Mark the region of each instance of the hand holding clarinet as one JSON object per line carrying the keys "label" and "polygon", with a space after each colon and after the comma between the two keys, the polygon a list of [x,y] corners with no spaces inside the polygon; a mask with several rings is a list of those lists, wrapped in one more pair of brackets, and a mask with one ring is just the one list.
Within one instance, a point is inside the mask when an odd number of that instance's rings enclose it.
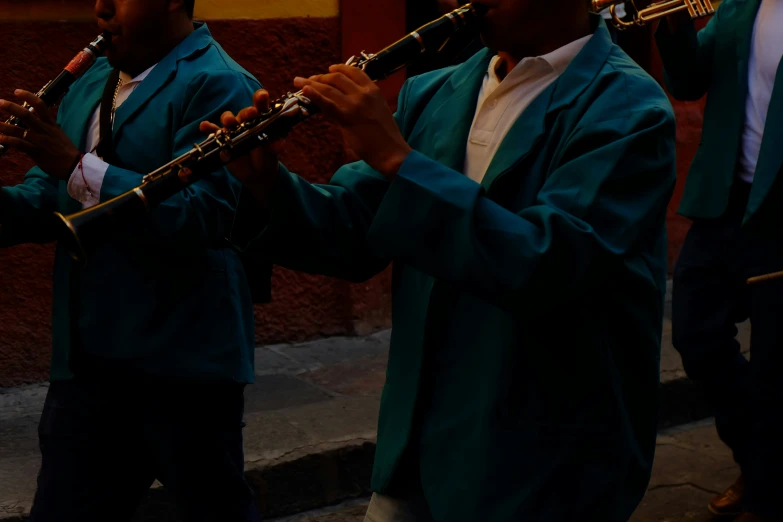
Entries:
{"label": "hand holding clarinet", "polygon": [[86,72],[105,51],[107,44],[107,36],[103,34],[97,37],[81,51],[67,64],[56,78],[48,83],[36,94],[23,90],[16,90],[14,94],[22,103],[21,105],[0,99],[0,111],[11,114],[4,122],[0,122],[0,158],[10,148],[15,148],[28,155],[44,172],[58,179],[67,179],[78,164],[81,155],[78,149],[61,129],[48,109],[58,104],[74,82]]}
{"label": "hand holding clarinet", "polygon": [[81,156],[80,151],[60,127],[42,99],[27,91],[17,89],[14,94],[23,102],[34,110],[28,110],[24,106],[0,99],[0,111],[7,112],[21,121],[25,127],[0,122],[0,145],[19,150],[28,156],[46,173],[58,179],[67,180],[77,166]]}
{"label": "hand holding clarinet", "polygon": [[[393,178],[411,150],[403,137],[381,90],[362,69],[345,65],[333,65],[327,74],[295,79],[294,84],[327,116],[339,124],[348,147],[372,167],[389,179]],[[252,151],[249,155],[232,162],[229,167],[233,174],[249,188],[261,203],[265,203],[277,172],[277,155],[267,146]],[[254,96],[254,106],[243,109],[236,115],[230,112],[223,113],[221,124],[230,131],[243,122],[252,120],[268,109],[269,96],[266,90],[259,90]],[[209,122],[202,122],[201,131],[208,134],[221,130],[218,126]]]}

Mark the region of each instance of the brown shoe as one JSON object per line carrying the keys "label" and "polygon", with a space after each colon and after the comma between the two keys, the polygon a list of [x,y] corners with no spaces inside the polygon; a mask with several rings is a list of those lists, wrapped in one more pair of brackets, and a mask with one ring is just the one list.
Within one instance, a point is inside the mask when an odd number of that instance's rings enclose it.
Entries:
{"label": "brown shoe", "polygon": [[[742,513],[741,503],[743,499],[744,489],[744,482],[741,474],[733,485],[732,485],[721,494],[712,499],[708,506],[708,510],[714,515],[724,517],[734,517]],[[752,522],[756,519],[751,519],[745,522]]]}

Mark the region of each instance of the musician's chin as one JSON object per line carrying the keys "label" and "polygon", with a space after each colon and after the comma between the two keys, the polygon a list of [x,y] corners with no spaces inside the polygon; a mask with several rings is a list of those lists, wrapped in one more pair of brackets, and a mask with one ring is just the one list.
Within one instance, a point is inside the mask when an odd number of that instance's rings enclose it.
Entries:
{"label": "musician's chin", "polygon": [[105,31],[104,33],[108,38],[108,39],[104,55],[109,61],[109,62],[113,64],[113,57],[116,56],[120,37],[120,35],[109,31]]}
{"label": "musician's chin", "polygon": [[107,60],[112,67],[118,67],[116,56],[116,55],[113,49],[109,48],[105,51],[104,55],[107,59]]}
{"label": "musician's chin", "polygon": [[116,46],[111,46],[105,51],[105,55],[109,63],[112,67],[117,68],[121,70],[125,70],[127,64],[127,60],[123,52],[119,50]]}
{"label": "musician's chin", "polygon": [[479,34],[482,41],[486,46],[493,50],[491,43],[494,42],[497,29],[495,25],[490,18],[483,17],[483,18],[479,20]]}

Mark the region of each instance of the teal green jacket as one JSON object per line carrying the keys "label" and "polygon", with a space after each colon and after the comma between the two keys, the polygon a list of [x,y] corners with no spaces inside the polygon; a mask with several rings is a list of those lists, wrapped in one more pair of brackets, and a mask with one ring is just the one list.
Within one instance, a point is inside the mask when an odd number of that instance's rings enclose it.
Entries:
{"label": "teal green jacket", "polygon": [[[736,178],[736,166],[739,156],[745,120],[746,100],[748,92],[748,68],[754,24],[761,0],[724,0],[705,28],[697,32],[692,25],[673,34],[666,23],[661,24],[656,34],[657,44],[663,61],[665,82],[672,96],[679,100],[697,100],[707,94],[701,142],[688,175],[679,213],[690,218],[715,218],[721,216],[727,208],[730,189]],[[783,197],[770,197],[771,192],[783,189],[776,180],[783,164],[783,75],[778,73],[769,109],[762,145],[745,218],[745,223],[765,215],[777,214]]]}
{"label": "teal green jacket", "polygon": [[[595,17],[596,33],[561,77],[532,103],[509,132],[480,185],[462,174],[467,138],[491,52],[484,49],[462,65],[414,77],[401,90],[396,119],[413,150],[391,183],[362,162],[346,165],[325,185],[313,185],[283,168],[272,194],[266,225],[248,248],[263,250],[277,265],[357,281],[366,280],[393,262],[393,332],[379,421],[372,489],[386,492],[406,447],[417,447],[424,490],[437,522],[626,521],[642,497],[649,480],[655,447],[660,348],[667,269],[666,213],[675,183],[675,125],[672,107],[660,86],[613,43],[603,20]],[[239,226],[238,235],[251,236]],[[422,421],[413,421],[418,408]]]}
{"label": "teal green jacket", "polygon": [[[193,185],[141,218],[131,229],[119,231],[90,259],[82,272],[78,308],[78,335],[86,353],[107,358],[129,373],[253,382],[254,327],[253,309],[244,272],[236,252],[226,248],[226,237],[232,223],[241,186],[224,168]],[[222,112],[248,106],[259,83],[229,57],[211,36],[207,26],[202,24],[162,60],[116,112],[114,139],[118,161],[108,169],[101,191],[102,202],[141,184],[142,176],[192,148],[204,138],[197,127],[204,120],[217,121]],[[0,189],[0,246],[6,247],[25,242],[48,242],[56,239],[50,216],[56,211],[66,214],[81,210],[81,204],[68,195],[67,186],[33,167],[20,185]],[[112,67],[102,57],[72,88],[61,104],[57,121],[75,144],[84,149],[89,121],[99,102]],[[52,381],[71,378],[70,361],[72,336],[70,311],[72,260],[58,245],[54,269]]]}

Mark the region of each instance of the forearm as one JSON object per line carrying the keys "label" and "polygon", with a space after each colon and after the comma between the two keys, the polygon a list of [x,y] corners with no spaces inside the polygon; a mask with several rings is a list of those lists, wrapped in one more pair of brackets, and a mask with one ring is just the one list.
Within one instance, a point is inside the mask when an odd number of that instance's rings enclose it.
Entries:
{"label": "forearm", "polygon": [[26,177],[24,183],[14,186],[0,188],[0,247],[7,247],[23,243],[46,243],[56,240],[53,215],[56,210],[57,190],[57,181],[47,176],[38,169],[33,169]]}
{"label": "forearm", "polygon": [[[353,281],[363,281],[383,270],[389,261],[373,255],[366,244],[366,231],[389,183],[381,177],[370,174],[365,165],[345,167],[328,185],[314,185],[294,174],[281,165],[272,190],[262,198],[266,204],[254,198],[247,203],[243,202],[237,212],[238,219],[234,226],[232,237],[240,247],[263,252],[268,259],[277,265],[304,272],[321,274]],[[254,209],[248,209],[246,204],[255,205]]]}
{"label": "forearm", "polygon": [[368,235],[369,242],[375,251],[448,283],[502,306],[514,306],[520,296],[530,299],[532,281],[560,281],[574,290],[588,280],[587,271],[602,264],[593,262],[603,253],[590,227],[581,219],[555,207],[541,204],[516,213],[487,198],[482,187],[464,176],[420,154],[413,154],[403,166],[389,190],[379,210]]}
{"label": "forearm", "polygon": [[[128,220],[117,223],[119,232],[124,238],[137,244],[152,245],[169,248],[208,248],[223,244],[228,235],[240,188],[238,183],[222,169],[206,176],[154,206],[147,212],[140,212]],[[142,184],[143,174],[116,167],[110,165],[102,182],[99,197],[101,203],[131,191]]]}

